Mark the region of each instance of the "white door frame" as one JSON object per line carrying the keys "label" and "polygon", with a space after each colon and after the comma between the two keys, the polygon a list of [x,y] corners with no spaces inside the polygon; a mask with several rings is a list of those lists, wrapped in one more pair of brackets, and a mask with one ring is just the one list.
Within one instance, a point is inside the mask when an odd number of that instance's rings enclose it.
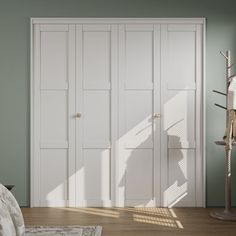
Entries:
{"label": "white door frame", "polygon": [[[196,104],[201,106],[199,118],[201,119],[201,124],[199,128],[201,128],[201,133],[198,138],[202,140],[201,145],[200,152],[201,153],[197,154],[202,156],[202,158],[196,162],[196,181],[197,185],[196,192],[196,198],[197,206],[206,207],[206,174],[205,135],[205,125],[206,121],[205,114],[205,52],[206,22],[206,18],[31,18],[31,39],[30,70],[30,138],[30,197],[30,205],[31,207],[35,206],[35,200],[36,198],[34,189],[35,183],[34,175],[35,171],[35,167],[34,156],[35,155],[34,146],[35,141],[34,138],[35,131],[34,124],[34,116],[35,118],[34,109],[35,100],[34,97],[35,85],[34,80],[35,76],[34,65],[34,25],[37,24],[97,24],[105,24],[155,24],[198,24],[202,25],[202,55],[200,55],[201,65],[201,75],[197,77],[199,84],[201,88],[197,93],[197,97],[201,98],[201,104]],[[116,179],[117,175],[112,178]],[[118,197],[116,192],[115,198]]]}

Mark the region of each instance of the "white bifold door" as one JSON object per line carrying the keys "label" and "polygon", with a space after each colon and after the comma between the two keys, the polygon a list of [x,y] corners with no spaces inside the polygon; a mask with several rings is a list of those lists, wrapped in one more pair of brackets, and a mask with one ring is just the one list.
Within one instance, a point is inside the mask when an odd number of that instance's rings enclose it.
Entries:
{"label": "white bifold door", "polygon": [[160,169],[161,165],[160,158],[160,72],[160,25],[127,25],[119,25],[119,119],[118,123],[119,131],[119,149],[117,158],[118,164],[118,203],[122,206],[151,206],[160,205]]}
{"label": "white bifold door", "polygon": [[203,145],[202,141],[203,129],[202,99],[203,59],[203,19],[160,22],[154,19],[147,21],[143,19],[138,20],[118,19],[76,19],[72,20],[60,19],[33,19],[32,43],[31,134],[31,206],[38,206],[196,206],[203,206]]}

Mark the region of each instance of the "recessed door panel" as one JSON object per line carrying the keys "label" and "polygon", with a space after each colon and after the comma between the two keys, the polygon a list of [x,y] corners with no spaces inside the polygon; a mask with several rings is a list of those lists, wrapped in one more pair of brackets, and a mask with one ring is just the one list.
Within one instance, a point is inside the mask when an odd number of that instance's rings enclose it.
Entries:
{"label": "recessed door panel", "polygon": [[153,188],[152,184],[153,180],[153,154],[151,149],[136,149],[132,150],[126,150],[125,152],[126,160],[125,158],[126,172],[126,181],[125,188],[126,186],[125,197],[126,201],[129,202],[133,201],[140,202],[140,205],[147,205],[149,202],[141,202],[145,199],[152,199],[153,193]]}
{"label": "recessed door panel", "polygon": [[134,90],[126,90],[125,108],[125,137],[126,141],[125,144],[125,148],[153,148],[153,119],[152,115],[153,109],[152,104],[153,98],[153,94],[152,90],[145,91],[145,90],[138,91]]}
{"label": "recessed door panel", "polygon": [[90,144],[94,143],[94,145],[97,143],[104,143],[109,144],[110,140],[110,91],[93,90],[91,91],[84,91],[83,96],[84,111],[83,116],[83,133],[85,134],[83,137],[83,143],[86,147]]}
{"label": "recessed door panel", "polygon": [[187,143],[195,148],[195,117],[195,91],[188,90],[180,91],[167,90],[166,97],[166,101],[163,106],[165,118],[164,121],[164,128],[168,136],[168,147],[172,148],[181,147],[182,144],[184,148]]}
{"label": "recessed door panel", "polygon": [[176,149],[169,149],[168,154],[168,184],[168,188],[164,194],[167,199],[168,206],[179,206],[183,205],[183,201],[185,206],[191,206],[196,201],[195,196],[195,151],[192,149],[180,149],[174,148]]}
{"label": "recessed door panel", "polygon": [[168,62],[169,62],[167,66],[169,67],[168,74],[168,87],[174,89],[183,88],[187,88],[186,89],[195,87],[196,75],[196,56],[195,52],[196,48],[196,36],[195,31],[172,31],[169,28],[168,33],[168,42],[167,40],[168,48]]}
{"label": "recessed door panel", "polygon": [[109,201],[110,199],[110,149],[84,149],[84,160],[85,182],[85,199],[88,201],[92,202],[93,200],[102,202],[105,201]]}
{"label": "recessed door panel", "polygon": [[110,48],[111,44],[110,37],[110,32],[90,32],[84,31],[83,34],[83,83],[84,89],[88,88],[94,88],[96,89],[101,88],[105,88],[110,85],[110,53],[111,55]]}
{"label": "recessed door panel", "polygon": [[55,91],[50,90],[50,91],[46,90],[48,91],[42,91],[41,94],[41,141],[44,142],[66,142],[68,138],[68,102],[67,91]]}
{"label": "recessed door panel", "polygon": [[[44,149],[41,151],[40,164],[40,174],[41,178],[40,183],[41,195],[40,197],[42,205],[53,206],[63,206],[67,205],[67,200],[68,176],[67,170],[68,166],[68,155],[67,150],[63,149]],[[56,168],[54,167],[56,162]]]}
{"label": "recessed door panel", "polygon": [[147,87],[148,85],[152,84],[153,80],[152,74],[153,46],[153,32],[140,31],[126,31],[125,49],[126,51],[126,81],[125,79],[126,88],[134,88],[137,86],[143,87]]}
{"label": "recessed door panel", "polygon": [[66,84],[68,80],[68,66],[67,62],[68,56],[68,32],[42,31],[41,32],[41,86],[46,87],[51,86],[49,87],[55,88],[62,84]]}

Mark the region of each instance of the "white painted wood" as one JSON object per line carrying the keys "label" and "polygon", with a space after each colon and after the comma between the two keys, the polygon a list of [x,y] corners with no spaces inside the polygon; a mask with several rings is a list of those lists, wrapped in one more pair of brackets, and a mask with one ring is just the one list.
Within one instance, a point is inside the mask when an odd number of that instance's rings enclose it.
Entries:
{"label": "white painted wood", "polygon": [[175,149],[169,149],[168,152],[167,162],[168,168],[167,176],[168,182],[168,187],[164,193],[164,198],[168,207],[186,206],[185,207],[195,206],[196,195],[195,188],[196,190],[195,171],[195,149],[181,149],[177,148]]}
{"label": "white painted wood", "polygon": [[33,29],[33,43],[32,47],[33,53],[33,57],[32,55],[33,61],[32,65],[33,69],[32,72],[33,76],[31,82],[32,95],[31,102],[32,113],[31,116],[32,131],[31,150],[32,167],[31,175],[32,199],[31,206],[40,206],[40,177],[39,179],[40,173],[40,145],[39,147],[40,139],[40,102],[40,25],[35,25]]}
{"label": "white painted wood", "polygon": [[196,121],[198,121],[196,124],[196,206],[198,207],[205,206],[205,197],[206,199],[205,192],[205,158],[204,149],[205,151],[204,144],[205,137],[204,128],[204,103],[205,105],[204,98],[205,95],[204,90],[204,70],[203,72],[204,64],[204,40],[203,25],[197,25],[196,30],[196,78],[197,82],[196,95]]}
{"label": "white painted wood", "polygon": [[[154,25],[153,40],[154,38],[153,47],[153,60],[155,63],[155,65],[153,69],[153,82],[154,86],[153,97],[153,109],[156,113],[161,114],[161,42],[161,28],[160,24],[159,24]],[[153,123],[153,145],[154,143],[153,150],[154,159],[153,162],[153,179],[154,183],[153,190],[154,202],[153,206],[161,206],[161,169],[160,171],[161,163],[161,121],[162,117],[158,118],[160,119],[155,119]]]}
{"label": "white painted wood", "polygon": [[[57,84],[58,80],[61,83],[66,83],[67,81],[67,52],[68,54],[67,42],[68,32],[66,31],[59,31],[61,32],[55,31],[43,31],[41,30],[40,38],[41,46],[41,56],[40,54],[41,60],[41,78],[40,82],[43,87],[44,83]],[[52,63],[53,61],[53,65],[52,67]]]}
{"label": "white painted wood", "polygon": [[97,89],[97,86],[110,89],[110,46],[109,48],[110,40],[110,32],[99,31],[99,27],[96,31],[83,31],[83,74],[84,78],[83,83],[84,89],[91,88]]}
{"label": "white painted wood", "polygon": [[34,110],[33,122],[34,126],[34,160],[33,164],[34,188],[34,201],[33,206],[75,206],[75,117],[74,119],[75,110],[75,26],[71,25],[57,25],[54,27],[52,25],[35,26],[34,37],[34,78],[33,82],[34,98],[33,102]]}
{"label": "white painted wood", "polygon": [[202,163],[199,162],[195,164],[199,165],[201,165],[196,167],[198,168],[197,175],[202,173],[202,178],[200,178],[200,179],[197,186],[200,188],[198,189],[202,194],[196,196],[200,198],[200,199],[197,198],[197,204],[206,207],[206,155],[206,84],[205,86],[206,80],[205,81],[206,75],[206,69],[205,65],[206,59],[206,19],[204,19],[204,21],[201,27],[202,30],[200,40],[202,40],[202,47],[201,51],[202,51],[201,63],[201,67],[202,71],[201,72],[202,78],[199,78],[201,82],[201,87],[199,93],[201,93],[202,100],[201,107],[202,107],[201,111],[202,117],[201,116],[202,121],[200,129],[202,130],[201,134],[200,135],[201,141],[201,145],[199,153],[201,156]]}
{"label": "white painted wood", "polygon": [[40,115],[41,113],[41,123],[40,125],[41,129],[41,133],[40,138],[41,142],[47,142],[52,140],[55,141],[60,141],[62,142],[67,140],[68,127],[67,126],[68,119],[67,114],[68,105],[67,98],[67,91],[55,91],[52,90],[48,91],[42,91],[40,92],[41,100]]}
{"label": "white painted wood", "polygon": [[40,88],[42,89],[40,90],[68,90],[69,86],[68,82],[64,81],[57,81],[56,84],[52,81],[48,80],[50,81],[45,81],[41,82]]}
{"label": "white painted wood", "polygon": [[110,100],[111,108],[111,140],[111,144],[112,148],[110,152],[111,163],[110,168],[110,182],[111,192],[110,190],[111,202],[112,206],[116,206],[118,192],[117,183],[117,171],[118,159],[117,161],[118,153],[118,113],[119,115],[118,108],[118,102],[119,104],[118,97],[118,51],[119,53],[118,46],[118,26],[116,25],[112,25],[111,28],[112,33],[111,34],[111,89],[111,102]]}
{"label": "white painted wood", "polygon": [[110,197],[110,150],[108,149],[84,149],[83,154],[84,161],[85,177],[84,175],[85,183],[84,182],[85,189],[84,187],[85,195],[85,201],[92,200],[102,201],[107,202],[111,200]]}
{"label": "white painted wood", "polygon": [[[67,206],[67,194],[68,182],[67,169],[65,168],[68,164],[68,155],[66,149],[41,149],[40,154],[40,187],[40,206],[48,206],[46,205],[42,205],[49,201],[51,206],[57,206],[57,202],[64,202]],[[56,168],[54,167],[56,162]]]}
{"label": "white painted wood", "polygon": [[109,24],[84,24],[83,27],[83,32],[88,32],[90,31],[94,33],[95,32],[107,32],[111,31],[111,25]]}
{"label": "white painted wood", "polygon": [[[117,49],[116,44],[117,42],[115,28],[108,25],[97,25],[97,27],[90,25],[83,26],[77,25],[76,54],[77,59],[76,63],[77,83],[78,83],[76,91],[78,95],[77,102],[78,111],[83,115],[77,121],[78,125],[77,134],[79,138],[77,160],[79,164],[77,178],[78,197],[77,202],[77,206],[87,206],[87,204],[93,204],[93,206],[105,206],[112,205],[114,195],[113,184],[111,181],[114,157],[114,142],[116,133],[115,131],[117,124],[114,116],[116,107],[116,99],[113,85],[114,79],[114,72],[118,73],[116,67]],[[114,65],[112,59],[116,62]]]}
{"label": "white painted wood", "polygon": [[51,141],[53,142],[40,142],[40,148],[43,149],[65,149],[69,148],[69,143],[67,141],[63,141],[59,142]]}
{"label": "white painted wood", "polygon": [[[83,132],[82,134],[83,126],[83,117],[82,115],[80,119],[76,119],[76,206],[84,206],[85,193],[84,188],[85,190],[84,183],[84,175],[83,154]],[[83,115],[84,111],[83,102],[83,72],[82,68],[83,62],[83,38],[82,25],[76,25],[76,113],[79,113]]]}
{"label": "white painted wood", "polygon": [[124,176],[125,180],[125,200],[143,200],[142,206],[144,206],[152,200],[153,192],[153,187],[151,182],[153,178],[153,173],[152,169],[153,163],[153,151],[151,148],[147,149],[131,149],[125,150],[125,155],[126,175]]}
{"label": "white painted wood", "polygon": [[116,198],[116,206],[120,207],[124,207],[125,205],[124,196],[125,198],[125,179],[124,177],[126,172],[125,171],[126,166],[125,165],[125,152],[124,154],[125,138],[124,140],[123,136],[125,133],[125,127],[124,123],[125,117],[125,92],[124,88],[125,84],[125,62],[124,64],[125,58],[125,25],[121,23],[118,27],[118,46],[119,50],[118,65],[118,82],[119,80],[118,87],[118,102],[119,100],[118,107],[119,105],[118,112],[119,110],[118,117],[118,150],[116,159],[117,159],[116,165],[117,177],[116,187],[117,191]]}
{"label": "white painted wood", "polygon": [[76,104],[76,94],[75,87],[76,89],[75,70],[75,35],[75,25],[69,25],[68,44],[68,52],[69,50],[68,57],[68,61],[69,65],[68,72],[68,86],[69,84],[68,91],[68,142],[69,140],[68,155],[68,206],[72,207],[77,205],[76,204],[76,164],[75,166],[76,160],[76,126],[75,122]]}
{"label": "white painted wood", "polygon": [[[150,33],[151,32],[154,30],[154,25],[152,24],[126,24],[125,26],[125,30],[131,32],[132,32],[132,31],[137,33],[139,31],[145,32],[146,31]],[[145,38],[145,35],[144,36]]]}
{"label": "white painted wood", "polygon": [[110,141],[110,95],[109,91],[101,91],[98,90],[94,91],[83,91],[84,96],[83,99],[84,103],[83,122],[83,134],[87,133],[85,134],[83,138],[83,144],[85,145],[88,143],[92,143],[90,142],[97,143],[95,142],[102,143],[100,142],[109,143]]}
{"label": "white painted wood", "polygon": [[183,31],[190,32],[195,32],[196,30],[196,26],[197,28],[196,24],[181,24],[177,23],[179,24],[168,24],[168,31],[173,32],[180,32],[178,31],[185,32]]}
{"label": "white painted wood", "polygon": [[[185,19],[125,18],[93,18],[32,18],[32,40],[31,123],[32,127],[31,146],[31,179],[32,187],[31,206],[38,206],[160,206],[204,206],[204,143],[203,138],[205,122],[203,108],[203,76],[204,18]],[[54,174],[53,161],[59,167]],[[160,114],[160,118],[153,118],[154,113]],[[53,176],[47,183],[45,176]],[[77,113],[81,114],[81,118],[76,118]]]}
{"label": "white painted wood", "polygon": [[67,24],[50,24],[46,23],[48,24],[40,24],[40,31],[47,32],[65,32],[69,30],[69,25]]}
{"label": "white painted wood", "polygon": [[[202,188],[202,173],[198,166],[202,166],[202,147],[201,149],[202,119],[201,109],[202,99],[201,95],[202,87],[202,60],[200,59],[202,56],[202,43],[200,30],[198,25],[185,27],[184,25],[168,25],[162,25],[162,76],[162,136],[162,152],[161,159],[162,178],[161,186],[163,195],[162,200],[162,205],[171,207],[174,206],[199,206],[203,204],[202,191],[198,188]],[[198,189],[201,192],[197,193]]]}
{"label": "white painted wood", "polygon": [[[156,205],[155,201],[159,202],[159,197],[153,195],[159,191],[156,188],[155,183],[159,181],[158,175],[154,174],[157,170],[157,165],[159,161],[159,153],[155,148],[155,158],[154,155],[154,143],[159,146],[160,139],[155,139],[154,132],[158,130],[158,126],[154,125],[153,113],[158,111],[153,109],[158,109],[158,105],[160,100],[154,101],[154,99],[160,96],[156,94],[159,88],[153,86],[153,79],[155,76],[155,83],[159,84],[159,78],[158,74],[153,74],[154,69],[153,65],[161,62],[158,58],[157,51],[160,47],[160,42],[159,37],[160,31],[158,27],[155,27],[155,34],[153,25],[147,25],[147,28],[142,25],[138,26],[128,25],[120,25],[119,30],[119,84],[119,169],[119,206],[137,206],[136,203],[140,206],[147,206]],[[154,57],[157,61],[152,61]],[[159,64],[156,68],[160,68]]]}
{"label": "white painted wood", "polygon": [[129,31],[126,29],[125,47],[126,59],[126,78],[125,83],[126,87],[131,88],[135,85],[135,87],[143,88],[143,86],[147,85],[152,84],[152,70],[153,38],[153,31],[141,31],[141,29],[137,29],[137,31]]}
{"label": "white painted wood", "polygon": [[32,18],[30,21],[30,133],[30,178],[30,202],[30,206],[34,206],[33,205],[35,201],[34,192],[34,187],[33,189],[34,183],[34,175],[33,177],[34,171],[34,161],[32,157],[34,157],[34,141],[35,141],[33,136],[34,134],[33,132],[34,128],[33,117],[34,111],[33,106],[34,108],[34,96],[32,79],[34,76],[33,64],[34,58],[33,48],[34,46],[34,37],[35,33],[34,31],[36,27],[36,25],[34,29],[32,22]]}
{"label": "white painted wood", "polygon": [[168,24],[204,24],[205,22],[205,18],[63,18],[59,17],[61,18],[31,18],[32,23],[35,24],[86,24]]}

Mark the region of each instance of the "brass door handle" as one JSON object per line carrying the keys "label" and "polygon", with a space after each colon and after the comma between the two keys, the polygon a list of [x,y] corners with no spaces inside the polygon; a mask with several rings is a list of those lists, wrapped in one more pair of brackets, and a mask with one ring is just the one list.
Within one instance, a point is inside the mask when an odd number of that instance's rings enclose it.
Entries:
{"label": "brass door handle", "polygon": [[159,113],[154,113],[153,116],[154,119],[160,118],[161,116],[161,114]]}
{"label": "brass door handle", "polygon": [[76,113],[76,118],[80,118],[81,117],[81,113]]}

